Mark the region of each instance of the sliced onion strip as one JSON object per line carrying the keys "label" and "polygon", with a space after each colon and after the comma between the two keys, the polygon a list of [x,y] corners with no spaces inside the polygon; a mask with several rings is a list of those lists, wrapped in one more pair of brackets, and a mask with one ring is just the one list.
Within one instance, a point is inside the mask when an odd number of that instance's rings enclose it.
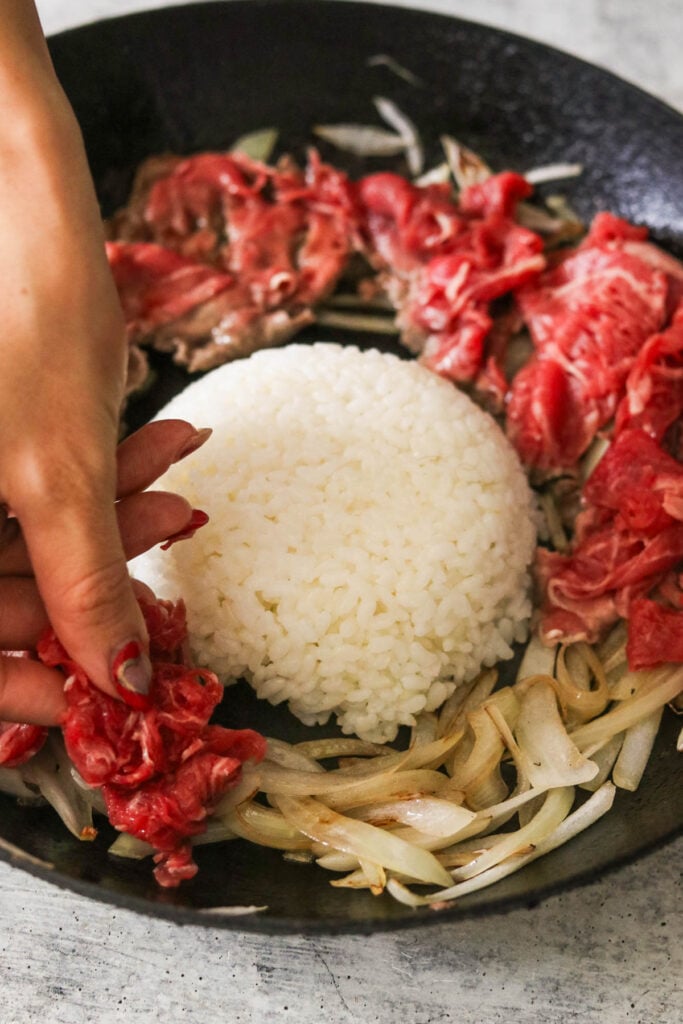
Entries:
{"label": "sliced onion strip", "polygon": [[617,787],[608,781],[582,805],[566,817],[550,834],[535,844],[534,848],[526,854],[506,860],[476,876],[428,896],[421,896],[412,892],[395,879],[389,878],[387,882],[387,889],[396,898],[407,905],[418,907],[428,905],[446,905],[451,901],[492,884],[517,871],[533,861],[559,847],[586,829],[611,809]]}
{"label": "sliced onion strip", "polygon": [[313,798],[296,799],[281,795],[277,800],[277,805],[286,819],[292,826],[318,842],[324,843],[331,848],[342,851],[402,873],[428,883],[444,884],[443,879],[448,877],[447,873],[432,854],[408,843],[392,834],[367,823],[354,820],[332,811]]}
{"label": "sliced onion strip", "polygon": [[654,744],[664,710],[662,706],[629,728],[624,735],[623,742],[612,773],[612,779],[617,787],[631,791],[635,791],[638,787],[647,764]]}
{"label": "sliced onion strip", "polygon": [[552,790],[547,794],[541,807],[527,825],[508,835],[492,848],[469,864],[455,872],[453,876],[455,880],[465,880],[494,866],[507,857],[516,856],[525,851],[531,846],[535,846],[561,823],[570,811],[575,796],[572,786]]}
{"label": "sliced onion strip", "polygon": [[252,802],[233,809],[221,818],[222,823],[231,833],[260,845],[283,850],[306,850],[310,844],[307,838],[294,827],[276,810]]}
{"label": "sliced onion strip", "polygon": [[672,700],[683,691],[683,665],[665,665],[648,673],[639,674],[647,678],[635,696],[622,702],[598,718],[573,730],[571,736],[573,741],[581,751],[598,744],[602,745],[615,735],[626,730]]}
{"label": "sliced onion strip", "polygon": [[552,684],[541,677],[523,695],[515,733],[524,774],[533,788],[544,788],[573,786],[594,778],[598,771],[597,765],[582,754],[575,740],[568,735],[559,713],[555,691]]}
{"label": "sliced onion strip", "polygon": [[416,796],[411,798],[367,805],[351,810],[349,816],[379,826],[391,825],[398,823],[415,827],[420,831],[439,838],[450,837],[458,833],[472,822],[476,816],[474,812],[447,800],[428,796]]}

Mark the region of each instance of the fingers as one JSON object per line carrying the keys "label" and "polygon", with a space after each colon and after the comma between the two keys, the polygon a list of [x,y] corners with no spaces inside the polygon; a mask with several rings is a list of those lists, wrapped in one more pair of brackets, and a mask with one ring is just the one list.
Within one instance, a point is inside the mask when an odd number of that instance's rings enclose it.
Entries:
{"label": "fingers", "polygon": [[[48,624],[47,615],[35,581],[30,573],[29,559],[23,539],[19,535],[10,550],[10,559],[6,560],[0,552],[0,650],[20,650],[33,649],[41,632]],[[124,538],[126,557],[131,559],[171,536],[185,529],[192,518],[193,510],[186,500],[177,495],[163,492],[150,492],[133,495],[117,505],[119,527]],[[9,568],[10,562],[19,567],[19,572]]]}
{"label": "fingers", "polygon": [[[172,535],[185,532],[192,518],[192,508],[178,495],[159,492],[137,493],[150,484],[174,462],[198,449],[212,431],[196,429],[185,421],[175,420],[150,423],[120,445],[117,454],[117,504],[96,495],[88,478],[69,472],[62,474],[61,486],[54,483],[15,508],[23,528],[0,507],[0,647],[31,647],[49,618],[66,648],[105,692],[135,700],[135,692],[145,693],[152,673],[146,653],[146,629],[131,587],[125,562]],[[36,576],[42,601],[32,577],[32,566],[37,567]]]}
{"label": "fingers", "polygon": [[119,444],[117,452],[117,497],[122,498],[135,492],[145,490],[173,464],[197,450],[207,440],[211,433],[210,428],[196,429],[190,424],[181,420],[162,420],[147,424]]}
{"label": "fingers", "polygon": [[20,651],[30,649],[34,647],[41,632],[48,624],[48,619],[34,580],[29,578],[0,578],[0,650]]}
{"label": "fingers", "polygon": [[[0,720],[17,721],[42,725],[56,725],[65,708],[62,675],[35,661],[23,658],[0,658]],[[153,492],[134,495],[119,504],[119,523],[127,540],[127,555],[131,558],[183,528],[191,517],[192,510],[188,503],[177,495]],[[34,648],[40,635],[48,624],[48,617],[35,581],[28,577],[0,577],[0,650],[25,650]],[[144,584],[132,580],[132,588],[136,597],[143,596],[153,600],[153,594]]]}
{"label": "fingers", "polygon": [[[130,690],[145,694],[151,680],[151,667],[146,654],[147,636],[145,624],[132,590],[115,512],[115,452],[104,447],[84,444],[59,450],[52,462],[32,447],[24,452],[24,475],[8,490],[12,497],[12,507],[20,523],[35,578],[49,618],[61,642],[97,686],[112,695]],[[122,661],[120,652],[125,649],[127,655]]]}
{"label": "fingers", "polygon": [[0,658],[0,720],[47,726],[57,725],[66,709],[66,702],[64,694],[64,678],[58,671],[47,668],[41,664],[26,658],[6,656]]}
{"label": "fingers", "polygon": [[[156,491],[132,495],[116,504],[116,513],[126,558],[130,560],[188,526],[192,516],[191,506],[186,500],[177,494]],[[9,520],[4,531],[0,531],[0,577],[33,577],[33,572],[26,544],[15,520]],[[10,524],[16,527],[10,530]]]}
{"label": "fingers", "polygon": [[193,511],[191,505],[179,495],[166,492],[151,491],[140,494],[133,494],[116,504],[117,516],[127,560],[134,558],[186,527],[191,520]]}

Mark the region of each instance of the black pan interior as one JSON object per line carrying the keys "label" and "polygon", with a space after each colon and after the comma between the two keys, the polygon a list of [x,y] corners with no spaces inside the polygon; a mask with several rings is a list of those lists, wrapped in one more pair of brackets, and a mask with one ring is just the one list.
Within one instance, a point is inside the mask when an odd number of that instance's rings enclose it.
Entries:
{"label": "black pan interior", "polygon": [[[683,121],[677,113],[637,89],[574,58],[510,34],[439,15],[383,6],[315,0],[237,0],[172,8],[110,20],[64,33],[49,40],[56,68],[80,120],[104,215],[125,201],[135,167],[149,154],[228,147],[241,133],[273,125],[280,130],[280,150],[304,155],[315,123],[376,120],[372,97],[388,96],[420,126],[430,163],[440,158],[439,136],[449,132],[480,153],[495,168],[525,169],[562,160],[584,164],[583,176],[562,185],[562,192],[585,220],[604,208],[650,227],[654,237],[675,253],[683,255]],[[285,863],[278,852],[256,849],[239,842],[199,850],[199,877],[172,893],[155,888],[148,864],[121,863],[106,854],[112,835],[105,829],[93,845],[72,840],[50,810],[26,809],[1,796],[0,854],[30,871],[87,895],[176,920],[274,932],[379,930],[500,911],[535,902],[552,891],[584,882],[671,839],[683,826],[683,769],[675,751],[677,722],[668,714],[644,782],[636,794],[620,794],[612,812],[584,835],[492,888],[470,896],[441,914],[411,911],[387,898],[333,889],[320,869]],[[252,726],[287,739],[311,735],[283,710],[257,704],[242,685],[228,692],[230,724]],[[181,371],[158,359],[156,388],[131,411],[131,426],[143,421],[188,381]],[[322,153],[355,174],[386,166],[378,161],[345,160],[322,146]],[[206,911],[233,904],[268,906],[262,914],[244,918]],[[420,80],[415,85],[370,58],[387,54]]]}

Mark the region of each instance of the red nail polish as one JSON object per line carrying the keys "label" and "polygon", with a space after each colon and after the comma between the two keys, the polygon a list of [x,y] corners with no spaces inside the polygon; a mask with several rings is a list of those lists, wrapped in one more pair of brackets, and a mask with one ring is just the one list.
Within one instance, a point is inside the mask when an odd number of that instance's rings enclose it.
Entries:
{"label": "red nail polish", "polygon": [[117,652],[112,661],[112,678],[118,694],[129,706],[137,710],[144,710],[149,707],[149,688],[151,683],[152,667],[150,660],[140,643],[136,640],[131,640],[124,644]]}
{"label": "red nail polish", "polygon": [[213,432],[211,428],[201,428],[196,431],[181,448],[175,457],[174,461],[178,462],[195,452],[206,442]]}
{"label": "red nail polish", "polygon": [[168,537],[161,546],[161,550],[167,550],[173,544],[179,541],[192,538],[197,530],[205,525],[209,522],[209,516],[203,511],[198,509],[194,509],[188,522],[185,527],[181,530]]}

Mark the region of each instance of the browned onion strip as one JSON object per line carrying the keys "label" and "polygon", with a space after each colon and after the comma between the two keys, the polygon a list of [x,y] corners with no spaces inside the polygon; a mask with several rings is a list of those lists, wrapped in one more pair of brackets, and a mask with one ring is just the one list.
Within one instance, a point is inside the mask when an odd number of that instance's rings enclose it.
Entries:
{"label": "browned onion strip", "polygon": [[678,696],[683,690],[683,665],[665,665],[646,673],[640,673],[644,678],[641,690],[633,697],[624,701],[602,716],[590,722],[580,726],[572,732],[572,739],[579,749],[584,751],[601,746],[615,735],[629,728]]}

